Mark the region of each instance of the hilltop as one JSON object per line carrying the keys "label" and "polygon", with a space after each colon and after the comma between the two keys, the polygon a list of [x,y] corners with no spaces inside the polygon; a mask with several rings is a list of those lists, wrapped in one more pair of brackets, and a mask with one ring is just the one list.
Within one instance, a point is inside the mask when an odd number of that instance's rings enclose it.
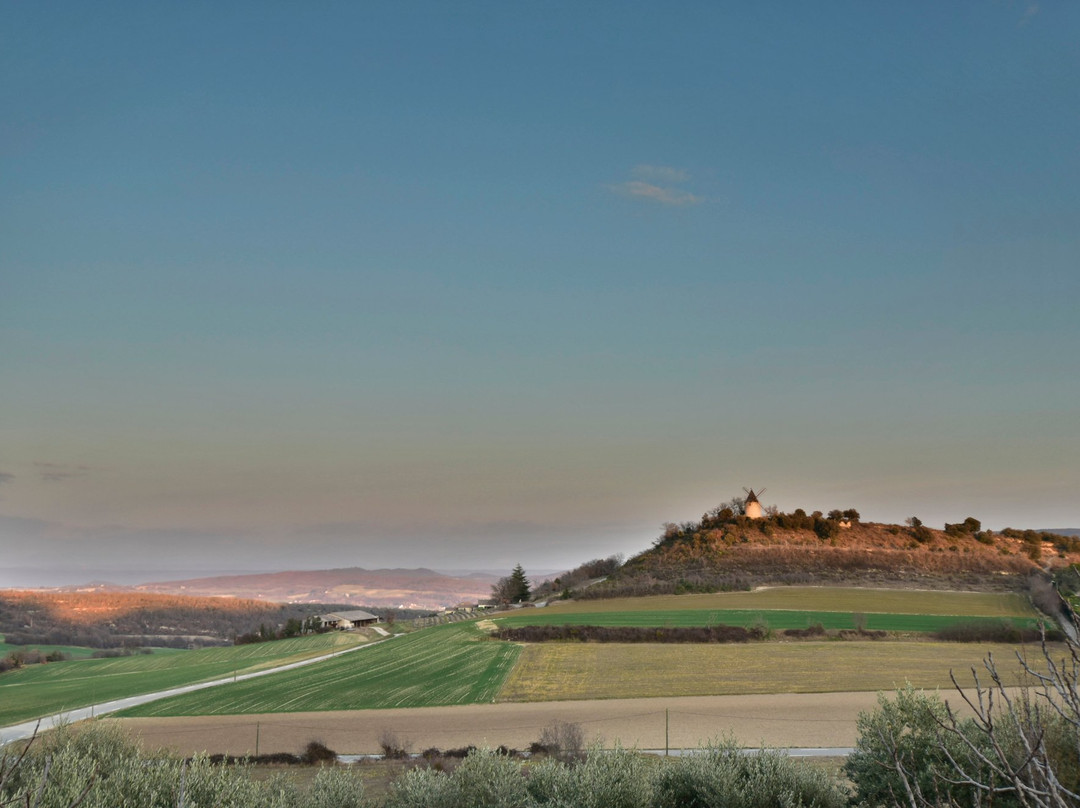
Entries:
{"label": "hilltop", "polygon": [[832,584],[990,590],[1023,589],[1032,573],[1080,562],[1080,538],[1041,531],[1007,529],[997,532],[984,529],[973,517],[939,530],[928,528],[916,519],[905,525],[861,522],[856,510],[807,514],[801,509],[789,514],[775,512],[754,520],[725,506],[706,513],[700,521],[668,525],[652,547],[633,557],[604,583],[579,593],[577,597],[603,597],[665,593],[704,592],[777,584]]}

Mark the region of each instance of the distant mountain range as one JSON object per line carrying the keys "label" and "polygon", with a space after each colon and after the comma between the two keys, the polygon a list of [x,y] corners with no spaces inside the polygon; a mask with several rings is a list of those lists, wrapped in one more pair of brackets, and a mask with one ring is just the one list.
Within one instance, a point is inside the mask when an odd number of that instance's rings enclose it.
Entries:
{"label": "distant mountain range", "polygon": [[1040,530],[1043,532],[1055,533],[1055,534],[1074,537],[1080,537],[1080,528],[1045,528]]}
{"label": "distant mountain range", "polygon": [[491,597],[491,586],[501,577],[492,573],[474,573],[458,576],[447,575],[428,569],[385,569],[369,570],[357,567],[337,569],[294,571],[218,576],[146,583],[131,588],[139,591],[204,596],[225,596],[278,602],[355,604],[362,605],[422,609],[433,609]]}

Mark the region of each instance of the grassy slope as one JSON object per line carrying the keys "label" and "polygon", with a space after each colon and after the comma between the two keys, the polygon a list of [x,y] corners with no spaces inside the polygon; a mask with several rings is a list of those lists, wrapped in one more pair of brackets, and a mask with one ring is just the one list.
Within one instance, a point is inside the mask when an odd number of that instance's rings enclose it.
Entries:
{"label": "grassy slope", "polygon": [[0,675],[0,726],[110,700],[226,676],[235,672],[249,672],[318,655],[356,644],[357,635],[326,634],[273,642],[225,648],[215,648],[171,654],[84,660],[31,666]]}
{"label": "grassy slope", "polygon": [[1014,647],[1002,645],[882,642],[801,642],[736,645],[665,645],[549,643],[526,646],[520,661],[498,696],[500,701],[530,701],[764,693],[835,692],[896,689],[908,682],[920,687],[950,688],[949,671],[955,669],[963,682],[970,667],[980,667],[987,652],[993,652],[1003,674],[1011,678],[1016,670]]}
{"label": "grassy slope", "polygon": [[427,629],[384,642],[362,651],[300,670],[284,672],[248,682],[241,682],[146,704],[120,713],[125,716],[235,714],[432,706],[492,702],[521,652],[520,646],[488,640],[472,623],[459,623]]}
{"label": "grassy slope", "polygon": [[818,623],[829,629],[854,628],[854,613],[864,614],[867,628],[894,631],[933,631],[958,622],[1009,619],[1018,626],[1035,626],[1038,616],[1025,599],[1019,595],[999,593],[933,592],[812,587],[778,587],[748,592],[646,597],[558,603],[541,610],[529,609],[496,619],[499,625],[571,625],[684,627],[722,624],[748,626],[763,622],[773,629],[802,628]]}

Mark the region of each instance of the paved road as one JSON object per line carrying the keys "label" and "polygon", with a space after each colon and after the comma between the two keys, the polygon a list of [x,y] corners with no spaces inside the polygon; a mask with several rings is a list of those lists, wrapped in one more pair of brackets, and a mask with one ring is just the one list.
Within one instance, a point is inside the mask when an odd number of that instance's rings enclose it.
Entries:
{"label": "paved road", "polygon": [[203,682],[101,703],[5,727],[0,727],[0,747],[14,741],[31,737],[38,729],[45,730],[61,725],[107,714],[167,697],[186,693],[233,682],[247,680],[309,665],[374,646],[392,640],[393,636],[383,639],[295,662],[255,672]]}

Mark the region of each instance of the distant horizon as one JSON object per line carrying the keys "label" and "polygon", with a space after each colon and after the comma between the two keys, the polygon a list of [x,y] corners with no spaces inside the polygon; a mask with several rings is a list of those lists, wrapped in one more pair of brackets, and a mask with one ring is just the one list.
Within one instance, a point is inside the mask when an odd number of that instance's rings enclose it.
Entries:
{"label": "distant horizon", "polygon": [[[343,565],[282,566],[253,568],[215,569],[207,567],[185,569],[155,568],[136,570],[119,570],[115,568],[86,569],[77,567],[68,568],[56,567],[0,567],[0,589],[40,589],[101,584],[121,586],[135,586],[145,584],[156,584],[195,579],[359,568],[370,571],[401,569],[407,570],[424,569],[453,577],[465,577],[471,574],[499,576],[508,574],[512,567],[463,567],[449,568],[425,565],[368,565],[358,563]],[[540,567],[525,565],[526,573],[531,576],[554,575],[571,569],[594,558],[616,555],[612,553],[607,556],[589,556],[559,567]],[[1080,528],[1021,527],[1042,532],[1060,532],[1066,535],[1080,535]],[[984,524],[984,529],[1000,530],[1013,525],[991,528]],[[633,552],[648,550],[647,544]],[[22,581],[39,581],[39,583],[18,583]],[[633,553],[622,553],[626,558]]]}
{"label": "distant horizon", "polygon": [[[0,589],[44,589],[80,586],[111,585],[128,587],[146,584],[164,584],[176,581],[249,575],[257,575],[342,569],[338,567],[292,567],[284,568],[215,571],[211,570],[140,570],[116,573],[115,569],[110,572],[111,578],[93,574],[93,570],[53,568],[45,569],[20,569],[0,568]],[[389,569],[430,569],[434,572],[452,577],[465,577],[470,574],[500,576],[508,574],[510,570],[479,569],[471,570],[448,570],[420,567],[365,567],[354,565],[370,571],[377,571]],[[563,572],[566,568],[549,569],[537,568],[527,571],[529,575],[544,576]],[[39,581],[39,583],[12,583],[12,581]],[[103,573],[108,571],[96,570]]]}

